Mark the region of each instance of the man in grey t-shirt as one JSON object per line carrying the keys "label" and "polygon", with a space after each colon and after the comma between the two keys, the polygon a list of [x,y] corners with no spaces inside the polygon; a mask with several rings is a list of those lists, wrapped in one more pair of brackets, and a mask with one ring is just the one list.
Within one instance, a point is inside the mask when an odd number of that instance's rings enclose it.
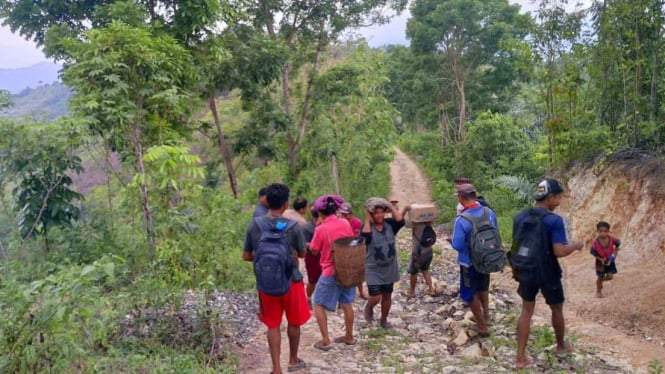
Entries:
{"label": "man in grey t-shirt", "polygon": [[[390,203],[385,199],[373,197],[367,200],[364,223],[361,233],[366,242],[366,257],[365,261],[366,281],[369,295],[364,314],[367,322],[371,323],[373,319],[373,308],[381,302],[381,310],[380,325],[385,328],[392,328],[387,319],[392,303],[393,284],[400,279],[395,236],[404,225],[404,214],[412,208],[409,204],[400,212],[395,204]],[[387,212],[393,213],[391,218],[384,218]]]}

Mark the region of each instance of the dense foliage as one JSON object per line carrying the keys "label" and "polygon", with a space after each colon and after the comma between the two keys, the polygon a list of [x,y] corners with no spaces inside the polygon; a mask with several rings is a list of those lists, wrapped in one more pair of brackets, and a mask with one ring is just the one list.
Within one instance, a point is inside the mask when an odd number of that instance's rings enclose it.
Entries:
{"label": "dense foliage", "polygon": [[[542,0],[535,14],[524,14],[505,0],[414,0],[406,33],[412,45],[373,49],[363,40],[340,40],[345,30],[383,20],[386,6],[401,12],[408,2],[402,0],[286,1],[233,2],[217,1],[109,1],[67,2],[0,1],[0,15],[11,28],[43,46],[46,53],[64,63],[62,78],[71,89],[70,114],[49,123],[35,111],[32,118],[4,119],[0,126],[0,311],[0,372],[204,372],[235,371],[234,356],[214,342],[224,325],[208,307],[195,314],[194,328],[181,332],[175,322],[185,288],[207,297],[208,291],[218,288],[246,291],[254,287],[249,264],[240,261],[244,232],[259,187],[278,180],[290,184],[293,197],[339,192],[358,207],[367,196],[389,194],[389,166],[396,144],[413,156],[433,180],[433,196],[448,222],[455,216],[454,178],[469,176],[498,213],[503,237],[509,239],[513,213],[528,202],[533,181],[574,161],[595,158],[627,146],[660,153],[665,140],[662,101],[664,86],[663,4],[659,1],[597,0],[589,10],[573,9],[563,1]],[[7,110],[15,98],[0,91],[0,109]],[[47,87],[66,97],[60,85]]]}

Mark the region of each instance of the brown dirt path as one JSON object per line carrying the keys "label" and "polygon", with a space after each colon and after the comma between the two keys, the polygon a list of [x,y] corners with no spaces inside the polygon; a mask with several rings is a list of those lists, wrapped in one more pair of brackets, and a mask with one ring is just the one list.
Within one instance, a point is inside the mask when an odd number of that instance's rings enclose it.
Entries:
{"label": "brown dirt path", "polygon": [[[430,188],[430,181],[411,159],[404,153],[396,148],[395,157],[390,166],[391,178],[391,199],[400,200],[400,206],[412,203],[426,203],[431,201]],[[270,373],[271,365],[265,333],[265,327],[257,322],[256,326],[257,332],[253,338],[243,348],[240,354],[240,373]],[[301,327],[301,337],[299,355],[308,361],[310,367],[325,367],[326,363],[320,362],[323,354],[312,346],[320,339],[320,333],[313,314],[309,321]],[[343,323],[341,323],[341,313],[328,313],[331,337],[341,336],[343,332]],[[286,321],[282,322],[281,360],[282,368],[286,373],[288,358],[288,341],[286,335]],[[356,312],[356,322],[362,321],[362,316]],[[302,370],[297,373],[307,373],[312,370]],[[329,363],[329,368],[335,367],[334,363]],[[305,264],[301,262],[301,268]]]}
{"label": "brown dirt path", "polygon": [[[567,297],[575,302],[565,304],[567,325],[582,345],[596,347],[598,354],[626,361],[644,369],[652,359],[665,360],[665,348],[654,342],[649,342],[638,336],[631,336],[621,331],[612,324],[619,322],[610,320],[602,325],[588,320],[588,309],[579,301],[582,297],[580,289],[567,284],[575,281],[575,277],[567,276],[564,280],[567,290]],[[400,201],[400,206],[412,203],[431,202],[431,185],[429,180],[411,159],[400,150],[396,149],[396,155],[390,166],[391,174],[391,198]],[[312,345],[321,338],[314,316],[302,327],[299,355],[307,361],[310,368],[297,373],[324,372],[333,372],[344,369],[338,364],[356,354],[365,354],[359,351],[352,352],[344,348],[336,348],[332,351],[337,353],[323,355]],[[265,327],[257,322],[255,336],[240,351],[239,373],[270,373],[271,367],[265,335]],[[340,336],[343,331],[341,313],[329,313],[329,327],[332,337]],[[282,368],[286,373],[288,358],[288,341],[286,337],[286,323],[282,323]],[[494,277],[492,281],[502,285],[507,289],[516,289],[514,281],[506,274]],[[543,300],[539,299],[537,311],[541,321],[549,321],[550,313]],[[565,272],[579,271],[574,265],[569,266],[564,262]],[[594,300],[588,300],[596,307],[603,308]],[[519,309],[519,299],[515,291],[514,298]],[[356,311],[356,322],[363,318]],[[577,254],[570,257],[583,255]]]}
{"label": "brown dirt path", "polygon": [[395,157],[390,166],[391,180],[391,199],[400,201],[400,206],[404,206],[413,203],[428,203],[432,201],[431,196],[431,185],[430,181],[424,173],[418,168],[417,164],[398,148],[395,148]]}

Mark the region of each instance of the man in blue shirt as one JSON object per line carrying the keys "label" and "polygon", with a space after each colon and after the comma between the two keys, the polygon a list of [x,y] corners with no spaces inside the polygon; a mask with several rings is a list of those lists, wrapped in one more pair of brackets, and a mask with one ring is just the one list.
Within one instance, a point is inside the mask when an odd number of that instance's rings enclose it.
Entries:
{"label": "man in blue shirt", "polygon": [[[548,249],[546,263],[543,274],[544,280],[538,284],[519,283],[518,292],[522,299],[522,309],[517,325],[517,351],[515,363],[517,370],[531,366],[533,362],[526,354],[526,346],[529,335],[531,321],[535,308],[535,297],[541,291],[553,314],[551,320],[557,343],[557,355],[570,353],[574,350],[571,343],[565,340],[565,322],[563,314],[564,291],[561,280],[562,271],[557,258],[568,256],[576,250],[581,250],[585,244],[581,241],[568,244],[563,218],[556,214],[550,213],[542,217],[542,223],[548,236]],[[560,204],[564,190],[556,179],[546,178],[539,183],[534,198],[534,208],[553,212]],[[522,221],[529,216],[529,208],[518,213],[514,221],[513,237],[516,238],[516,231]]]}
{"label": "man in blue shirt", "polygon": [[262,187],[258,192],[258,201],[254,209],[253,214],[253,218],[263,216],[268,214],[268,205],[266,193],[267,193],[267,187]]}
{"label": "man in blue shirt", "polygon": [[[490,278],[489,274],[484,274],[476,271],[471,262],[469,243],[472,232],[472,222],[459,214],[455,219],[451,243],[453,248],[458,252],[457,262],[460,266],[460,298],[469,305],[476,322],[475,330],[482,336],[489,336],[487,324],[489,322],[488,293]],[[458,201],[462,207],[462,212],[477,217],[483,216],[485,207],[478,202],[476,188],[471,184],[462,184],[457,187]],[[498,227],[495,211],[488,208],[490,221],[494,227]]]}

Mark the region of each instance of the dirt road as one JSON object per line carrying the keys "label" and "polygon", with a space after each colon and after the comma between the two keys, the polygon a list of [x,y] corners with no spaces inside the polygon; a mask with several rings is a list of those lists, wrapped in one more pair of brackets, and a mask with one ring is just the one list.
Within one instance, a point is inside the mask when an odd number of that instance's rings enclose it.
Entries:
{"label": "dirt road", "polygon": [[[620,323],[609,318],[602,324],[590,321],[588,317],[589,310],[579,301],[585,298],[577,287],[570,287],[569,283],[577,280],[568,274],[564,279],[568,299],[575,301],[566,304],[565,309],[568,327],[581,345],[596,347],[598,355],[626,360],[637,367],[645,368],[652,359],[665,360],[665,349],[659,343],[646,341],[643,336],[630,336],[616,327]],[[299,356],[307,358],[309,369],[300,372],[312,373],[337,372],[362,372],[366,370],[356,366],[350,369],[346,364],[366,360],[365,356],[371,353],[345,346],[335,348],[339,353],[324,355],[313,347],[314,343],[320,339],[320,334],[314,316],[302,328]],[[391,198],[400,201],[401,206],[415,202],[420,203],[431,201],[431,192],[430,181],[411,159],[397,148],[395,158],[391,165]],[[271,368],[265,335],[265,327],[256,322],[256,335],[245,345],[240,353],[239,373],[269,373]],[[343,320],[340,313],[329,313],[329,327],[332,337],[340,336],[343,331]],[[283,323],[281,361],[285,372],[288,359],[288,347],[285,323]],[[506,274],[492,279],[505,290],[515,290],[515,283]],[[539,299],[537,312],[541,319],[549,320],[550,313],[543,300]],[[356,303],[356,321],[361,319],[360,304]],[[603,305],[593,299],[593,306],[599,308],[599,313],[603,313]],[[520,305],[518,295],[513,291],[516,308]],[[578,269],[571,266],[565,270],[567,274]]]}

